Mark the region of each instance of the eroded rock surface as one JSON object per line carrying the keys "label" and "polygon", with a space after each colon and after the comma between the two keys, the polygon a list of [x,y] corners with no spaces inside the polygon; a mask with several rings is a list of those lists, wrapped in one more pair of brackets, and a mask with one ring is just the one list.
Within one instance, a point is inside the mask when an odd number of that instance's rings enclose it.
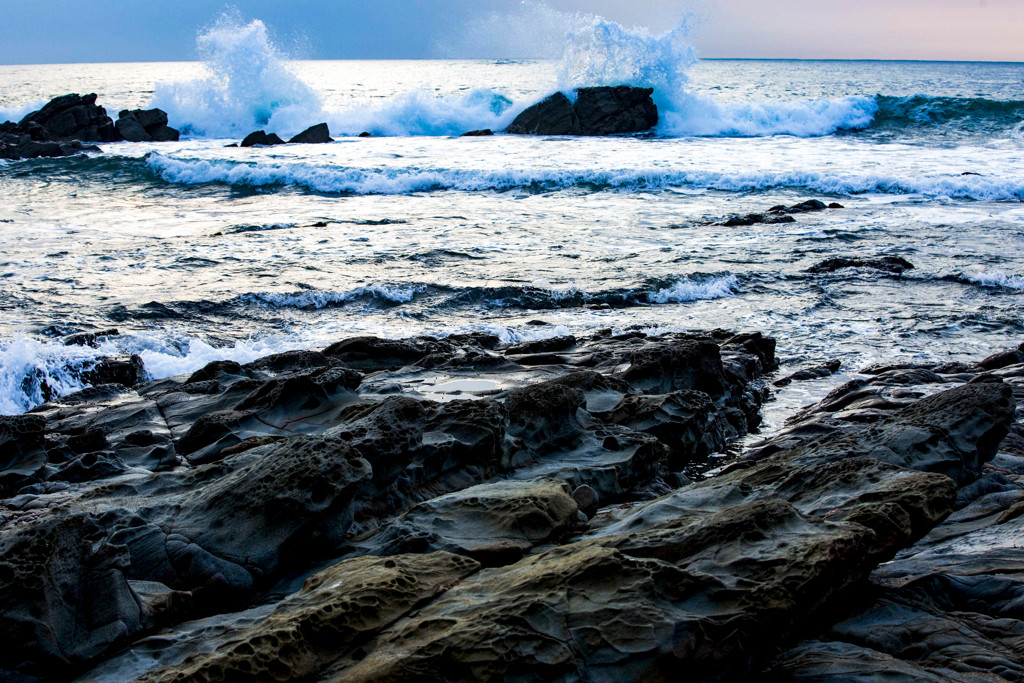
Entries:
{"label": "eroded rock surface", "polygon": [[[772,339],[717,331],[703,335],[569,337],[513,347],[485,335],[393,341],[365,337],[341,341],[322,351],[289,352],[244,365],[218,361],[190,375],[133,386],[108,385],[0,422],[4,499],[0,505],[0,630],[14,646],[0,653],[0,674],[25,680],[64,680],[103,662],[82,680],[355,680],[527,678],[578,680],[670,679],[683,669],[696,681],[762,676],[823,681],[839,672],[933,680],[982,675],[1019,679],[1021,572],[1018,544],[1023,520],[1024,429],[1017,423],[1024,367],[1012,351],[971,365],[871,368],[794,417],[785,430],[756,445],[715,476],[690,483],[709,456],[757,427],[776,348]],[[557,353],[557,362],[535,365],[528,359]]]}

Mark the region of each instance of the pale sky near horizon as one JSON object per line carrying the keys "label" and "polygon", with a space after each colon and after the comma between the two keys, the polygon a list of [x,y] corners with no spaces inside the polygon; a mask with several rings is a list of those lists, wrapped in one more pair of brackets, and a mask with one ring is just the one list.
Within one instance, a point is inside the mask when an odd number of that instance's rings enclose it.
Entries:
{"label": "pale sky near horizon", "polygon": [[[470,57],[496,54],[472,54],[489,40],[483,35],[468,44],[464,39],[467,26],[479,26],[481,17],[510,12],[522,21],[536,11],[540,2],[513,0],[193,0],[173,5],[144,0],[0,0],[0,64],[194,60],[196,32],[212,23],[230,6],[247,18],[261,18],[279,42],[294,56],[312,59]],[[692,32],[692,42],[701,57],[967,60],[1024,61],[1024,0],[630,0],[547,0],[546,4],[555,10],[593,12],[624,24],[645,26],[656,32],[675,27],[685,15]],[[540,56],[529,45],[513,46],[506,36],[495,36],[496,50],[511,58]]]}

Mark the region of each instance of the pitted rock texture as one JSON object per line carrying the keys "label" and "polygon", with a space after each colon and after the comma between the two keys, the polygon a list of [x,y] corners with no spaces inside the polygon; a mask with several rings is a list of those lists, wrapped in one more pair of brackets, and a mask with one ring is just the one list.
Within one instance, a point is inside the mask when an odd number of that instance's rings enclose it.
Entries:
{"label": "pitted rock texture", "polygon": [[[1024,455],[1019,417],[1024,415],[1024,359],[1016,349],[987,358],[977,364],[917,365],[866,368],[867,378],[843,386],[816,407],[801,414],[778,442],[790,445],[804,441],[847,441],[840,435],[856,433],[857,425],[903,416],[907,435],[902,439],[921,466],[940,471],[950,469],[962,484],[956,495],[955,511],[916,543],[899,551],[891,561],[881,565],[870,575],[870,584],[838,605],[831,627],[781,653],[761,675],[768,681],[841,681],[854,680],[935,681],[1018,681],[1024,679],[1024,614],[1019,607],[1024,596],[1024,557],[1020,549],[1022,501],[1024,497]],[[955,382],[965,385],[907,405],[908,395]],[[1008,434],[999,441],[1003,429],[991,430],[990,417],[1000,414],[1011,421]],[[936,416],[942,416],[946,426],[936,431]],[[990,397],[987,406],[976,403],[983,396]]]}
{"label": "pitted rock texture", "polygon": [[[771,338],[718,332],[649,337],[639,332],[555,340],[557,362],[535,365],[536,348],[513,348],[485,335],[399,340],[356,338],[319,351],[286,353],[247,364],[217,362],[191,375],[129,387],[98,387],[7,424],[5,447],[22,466],[1,473],[7,491],[0,507],[0,580],[12,589],[0,619],[9,641],[0,675],[61,680],[103,661],[95,676],[123,680],[328,680],[529,678],[636,680],[670,678],[682,670],[696,680],[800,676],[830,670],[822,658],[834,652],[836,668],[868,661],[875,671],[969,678],[987,663],[1008,681],[1015,675],[1019,556],[1013,547],[1024,512],[1018,478],[1024,471],[1024,431],[1018,423],[1021,369],[1012,354],[976,366],[871,368],[713,477],[688,484],[707,456],[757,426],[776,347]],[[444,386],[464,387],[465,394],[442,395]]]}
{"label": "pitted rock texture", "polygon": [[390,558],[364,557],[344,561],[307,579],[301,590],[279,604],[272,614],[253,628],[237,633],[214,652],[192,655],[176,666],[143,676],[137,680],[149,683],[233,681],[259,683],[276,680],[301,680],[317,674],[332,661],[345,656],[378,632],[422,602],[434,597],[479,567],[472,559],[445,553],[402,555]]}
{"label": "pitted rock texture", "polygon": [[534,482],[500,481],[475,486],[423,502],[356,545],[372,555],[384,556],[394,554],[446,550],[471,557],[487,566],[506,564],[517,560],[535,546],[554,540],[577,525],[579,509],[564,481],[540,480]]}

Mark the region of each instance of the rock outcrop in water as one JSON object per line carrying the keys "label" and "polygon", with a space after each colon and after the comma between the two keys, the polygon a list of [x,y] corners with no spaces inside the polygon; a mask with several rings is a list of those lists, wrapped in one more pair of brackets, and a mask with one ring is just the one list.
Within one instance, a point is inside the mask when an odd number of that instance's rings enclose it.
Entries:
{"label": "rock outcrop in water", "polygon": [[0,631],[11,646],[0,651],[0,674],[29,680],[66,678],[101,662],[88,677],[149,680],[659,679],[684,671],[695,681],[749,676],[819,680],[839,671],[930,680],[968,677],[984,666],[1011,681],[1021,669],[1023,567],[1018,552],[1024,433],[1015,418],[1024,397],[1024,354],[1018,349],[971,366],[875,368],[796,416],[785,431],[756,446],[715,476],[689,484],[707,457],[757,426],[767,372],[775,367],[773,339],[717,332],[705,335],[564,337],[512,346],[486,335],[392,341],[363,336],[317,351],[291,352],[250,363],[215,362],[191,375],[132,386],[106,385],[0,421],[0,482]]}
{"label": "rock outcrop in water", "polygon": [[169,127],[166,113],[158,109],[121,111],[116,125],[110,118],[103,107],[96,104],[97,94],[69,94],[53,99],[41,109],[25,116],[19,123],[7,122],[0,125],[0,159],[19,159],[67,156],[85,151],[98,151],[98,147],[82,144],[83,142],[150,141],[175,141],[179,139],[178,131]]}
{"label": "rock outcrop in water", "polygon": [[46,139],[58,141],[75,140],[86,142],[116,142],[122,138],[104,108],[96,104],[97,94],[83,95],[69,94],[53,99],[41,109],[26,115],[18,125],[27,131],[37,126],[45,133]]}
{"label": "rock outcrop in water", "polygon": [[150,141],[159,142],[179,140],[179,132],[168,126],[168,118],[166,112],[159,109],[139,110],[124,110],[119,113],[119,117],[115,125],[119,133],[125,141],[140,142]]}
{"label": "rock outcrop in water", "polygon": [[331,142],[330,131],[327,123],[320,123],[306,129],[290,139],[288,143],[315,144],[321,144]]}
{"label": "rock outcrop in water", "polygon": [[576,88],[574,102],[560,91],[521,112],[505,130],[509,134],[598,136],[645,132],[658,124],[658,110],[651,97],[654,89],[627,86]]}
{"label": "rock outcrop in water", "polygon": [[120,140],[120,136],[104,109],[96,104],[96,95],[69,94],[53,99],[41,109],[26,115],[18,124],[8,121],[0,125],[0,159],[16,160],[25,158],[60,157],[98,149],[93,146],[83,145],[82,142],[110,142]]}

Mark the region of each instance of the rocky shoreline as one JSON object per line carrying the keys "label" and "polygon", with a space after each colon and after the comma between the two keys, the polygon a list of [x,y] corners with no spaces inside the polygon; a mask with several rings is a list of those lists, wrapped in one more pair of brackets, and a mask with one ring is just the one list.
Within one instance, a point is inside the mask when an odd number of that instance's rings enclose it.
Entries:
{"label": "rocky shoreline", "polygon": [[[136,142],[166,142],[179,140],[180,132],[169,126],[167,113],[159,109],[120,111],[116,122],[107,115],[105,108],[97,104],[97,94],[78,95],[73,93],[54,98],[41,109],[27,114],[18,122],[0,122],[0,161],[70,156],[88,151],[100,151],[97,146],[85,143]],[[658,122],[657,108],[652,99],[653,89],[628,86],[604,86],[576,89],[572,100],[560,91],[522,111],[504,132],[511,134],[597,136],[643,133],[652,129]],[[333,142],[328,124],[323,122],[311,126],[286,141],[273,132],[253,131],[238,143],[233,143],[228,147],[264,147],[285,144],[320,144]],[[464,132],[463,137],[493,135],[489,129]],[[358,137],[370,137],[371,133],[364,131]]]}
{"label": "rocky shoreline", "polygon": [[[969,364],[871,368],[792,418],[784,431],[737,451],[736,438],[756,432],[776,364],[774,339],[717,330],[702,334],[569,336],[513,345],[483,334],[400,340],[352,337],[318,351],[289,352],[244,365],[218,361],[191,375],[143,383],[136,372],[0,421],[0,630],[9,646],[0,653],[0,680],[467,680],[503,678],[566,680],[731,679],[753,676],[773,680],[1020,680],[1024,675],[1024,555],[1019,547],[1024,508],[1024,348]],[[716,453],[735,452],[725,467],[708,473]]]}

